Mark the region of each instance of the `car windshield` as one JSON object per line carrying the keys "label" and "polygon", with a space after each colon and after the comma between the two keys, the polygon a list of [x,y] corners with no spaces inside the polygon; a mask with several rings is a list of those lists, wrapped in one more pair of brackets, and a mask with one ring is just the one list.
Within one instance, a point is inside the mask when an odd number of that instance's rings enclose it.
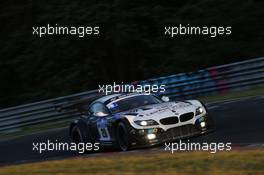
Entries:
{"label": "car windshield", "polygon": [[161,103],[161,100],[160,100],[156,97],[152,95],[138,95],[136,96],[130,97],[115,101],[108,104],[107,106],[112,113],[116,113],[125,111],[137,108],[139,107],[148,105],[153,104]]}

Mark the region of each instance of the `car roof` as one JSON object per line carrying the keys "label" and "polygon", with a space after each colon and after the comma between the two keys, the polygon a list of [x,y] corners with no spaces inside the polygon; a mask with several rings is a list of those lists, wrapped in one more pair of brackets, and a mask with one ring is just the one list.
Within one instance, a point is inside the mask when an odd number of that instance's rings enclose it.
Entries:
{"label": "car roof", "polygon": [[115,97],[117,97],[123,94],[110,94],[112,95],[107,95],[100,98],[94,101],[95,102],[99,102],[104,103],[109,100]]}

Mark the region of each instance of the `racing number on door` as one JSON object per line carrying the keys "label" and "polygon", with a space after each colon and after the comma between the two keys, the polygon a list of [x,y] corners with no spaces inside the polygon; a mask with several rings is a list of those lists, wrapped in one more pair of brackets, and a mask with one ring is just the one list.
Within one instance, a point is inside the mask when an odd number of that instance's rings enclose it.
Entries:
{"label": "racing number on door", "polygon": [[106,141],[110,140],[110,136],[108,130],[106,122],[106,120],[101,119],[103,120],[98,121],[97,126],[100,137],[100,140],[105,141]]}
{"label": "racing number on door", "polygon": [[104,138],[105,138],[109,137],[107,136],[107,132],[105,128],[100,128],[101,132],[101,136]]}

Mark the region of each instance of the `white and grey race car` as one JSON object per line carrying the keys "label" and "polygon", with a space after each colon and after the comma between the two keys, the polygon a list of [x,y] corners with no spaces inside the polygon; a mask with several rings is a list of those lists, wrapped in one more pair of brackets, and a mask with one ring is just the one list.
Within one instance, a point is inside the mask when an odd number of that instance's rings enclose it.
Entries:
{"label": "white and grey race car", "polygon": [[94,101],[90,104],[82,105],[80,108],[83,115],[78,119],[71,123],[70,128],[70,135],[72,140],[77,143],[82,142],[88,142],[92,143],[99,142],[101,146],[111,146],[116,147],[124,151],[136,147],[142,147],[149,146],[193,136],[202,134],[214,130],[212,119],[208,115],[207,111],[204,105],[199,100],[175,101],[169,101],[168,97],[164,97],[160,98],[152,94],[136,93],[131,94],[114,94],[102,97]]}

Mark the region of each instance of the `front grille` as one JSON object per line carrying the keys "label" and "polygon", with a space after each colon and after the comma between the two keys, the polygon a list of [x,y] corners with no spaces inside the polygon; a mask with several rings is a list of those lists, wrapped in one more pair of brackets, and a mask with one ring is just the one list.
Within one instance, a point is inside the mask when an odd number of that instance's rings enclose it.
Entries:
{"label": "front grille", "polygon": [[182,126],[169,129],[161,134],[160,136],[161,140],[165,141],[169,140],[173,140],[178,139],[189,136],[192,136],[197,134],[201,132],[193,125],[191,124],[187,124],[189,125],[184,125]]}
{"label": "front grille", "polygon": [[177,123],[179,122],[178,117],[174,116],[172,117],[164,118],[160,120],[160,123],[164,125],[178,124]]}
{"label": "front grille", "polygon": [[187,113],[180,115],[180,121],[183,122],[190,120],[194,117],[194,113],[192,112],[188,112],[190,113]]}

